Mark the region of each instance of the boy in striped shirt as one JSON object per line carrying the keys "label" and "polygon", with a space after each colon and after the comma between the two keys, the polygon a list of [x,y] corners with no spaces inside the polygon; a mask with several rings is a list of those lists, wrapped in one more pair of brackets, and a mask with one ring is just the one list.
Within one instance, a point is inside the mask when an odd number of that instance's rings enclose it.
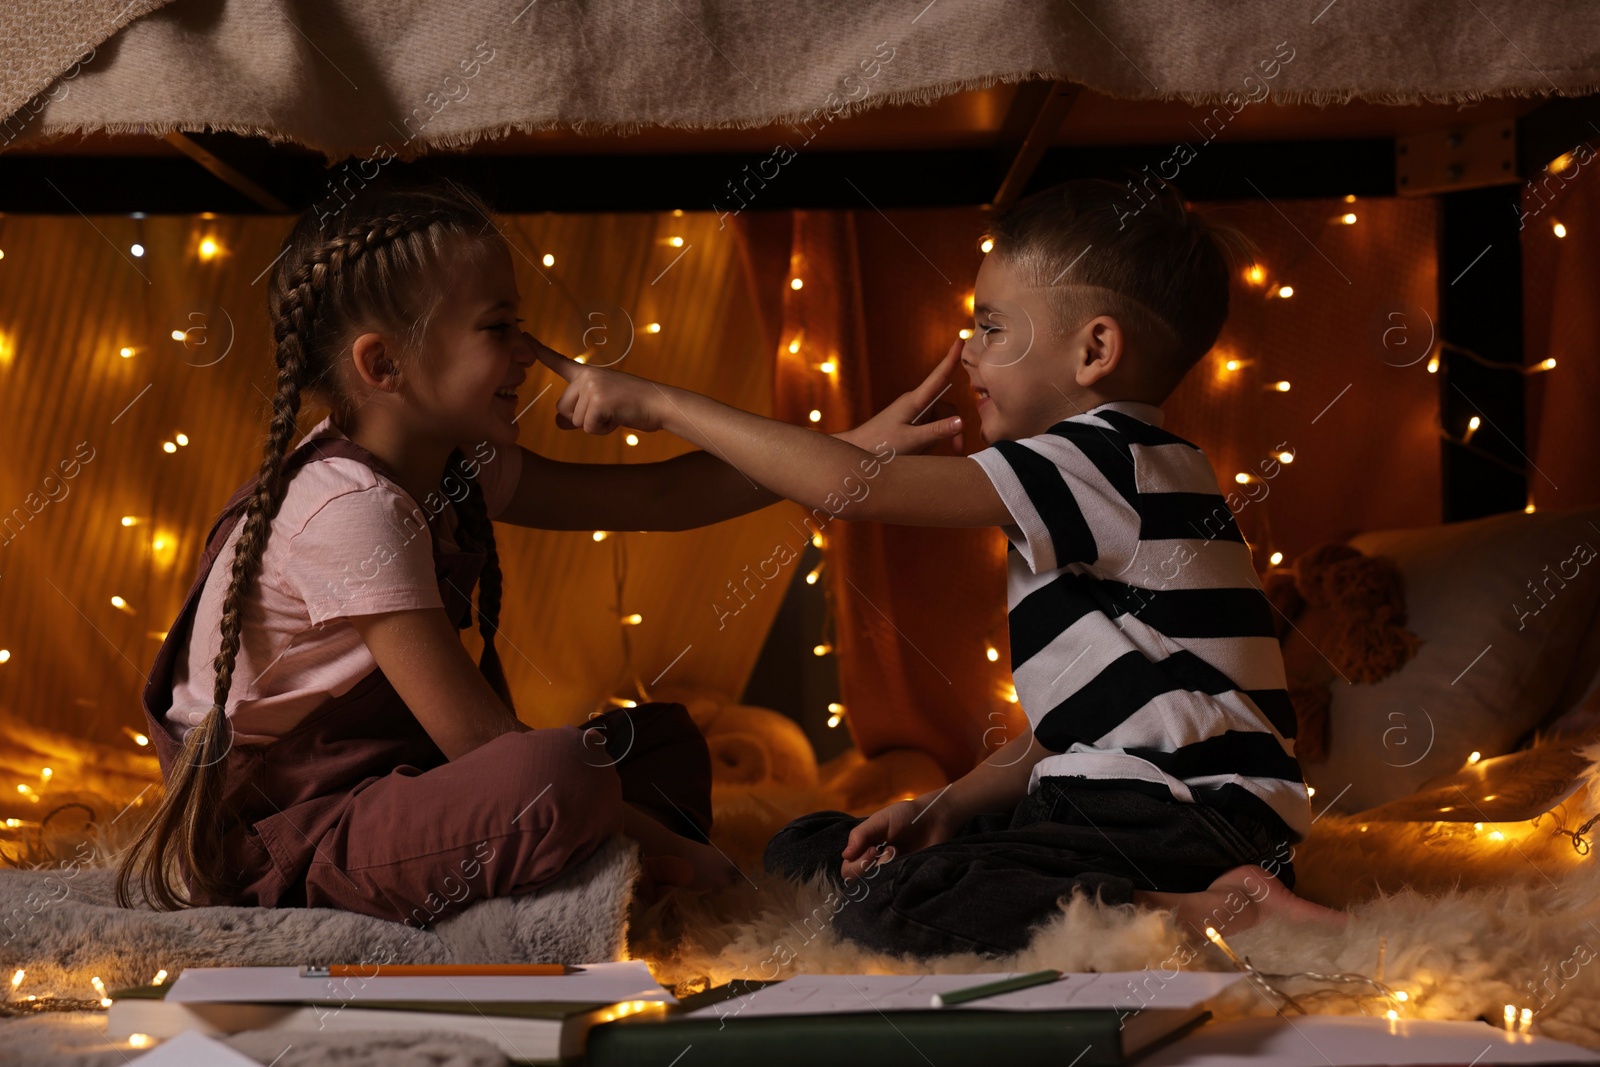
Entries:
{"label": "boy in striped shirt", "polygon": [[1079,890],[1099,901],[1169,908],[1180,924],[1234,933],[1273,913],[1341,928],[1346,916],[1293,895],[1292,847],[1310,833],[1311,805],[1294,753],[1295,722],[1268,603],[1210,464],[1197,447],[1163,430],[1160,405],[1214,342],[1227,315],[1231,254],[1248,249],[1242,235],[1190,213],[1173,190],[1140,202],[1111,182],[1079,181],[1024,199],[994,219],[991,250],[977,275],[973,337],[953,346],[941,369],[948,374],[958,357],[977,395],[986,449],[967,457],[881,456],[814,432],[732,409],[705,397],[541,353],[569,383],[558,416],[590,432],[664,428],[718,454],[775,494],[852,519],[949,527],[999,526],[1008,537],[1008,597],[1013,679],[1031,727],[950,786],[858,819],[839,812],[816,812],[785,826],[766,848],[766,867],[802,879],[824,871],[851,896],[833,918],[840,934],[879,950],[927,956],[963,951],[1002,955],[1025,948],[1035,926],[1058,913],[1057,900]]}

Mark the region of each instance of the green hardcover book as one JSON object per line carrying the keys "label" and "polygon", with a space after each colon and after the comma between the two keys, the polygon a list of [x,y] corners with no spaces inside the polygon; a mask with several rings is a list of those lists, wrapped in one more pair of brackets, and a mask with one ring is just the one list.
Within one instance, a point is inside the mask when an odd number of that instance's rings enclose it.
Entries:
{"label": "green hardcover book", "polygon": [[615,1004],[554,1002],[364,1001],[357,1003],[312,1000],[290,1003],[221,1002],[215,1003],[169,1003],[164,999],[170,985],[133,987],[112,991],[105,1036],[117,1041],[137,1032],[156,1038],[170,1037],[191,1029],[217,1037],[249,1030],[283,1030],[334,1032],[360,1030],[403,1031],[420,1030],[454,1032],[479,1037],[498,1045],[514,1062],[538,1064],[571,1063],[581,1058],[586,1035],[592,1027],[613,1020],[628,1009]]}
{"label": "green hardcover book", "polygon": [[630,1017],[596,1026],[588,1033],[587,1067],[635,1067],[642,1064],[682,1067],[815,1067],[819,1064],[948,1065],[999,1063],[1014,1067],[1036,1064],[1056,1067],[1119,1067],[1185,1034],[1212,1017],[1205,1008],[1148,1008],[1135,1012],[1091,1009],[1028,1011],[957,1009],[741,1017],[737,1009],[701,1016],[687,1014],[778,983],[739,980],[681,1000],[679,1009],[646,1017]]}

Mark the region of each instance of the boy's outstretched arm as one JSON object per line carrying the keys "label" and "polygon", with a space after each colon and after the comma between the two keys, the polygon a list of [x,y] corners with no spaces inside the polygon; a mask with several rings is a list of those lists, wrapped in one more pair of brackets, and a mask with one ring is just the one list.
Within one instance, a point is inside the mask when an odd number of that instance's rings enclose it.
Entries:
{"label": "boy's outstretched arm", "polygon": [[541,347],[538,358],[569,383],[557,406],[558,424],[603,435],[625,426],[649,433],[662,428],[696,444],[771,491],[812,508],[823,508],[843,518],[929,526],[978,527],[1010,523],[1011,515],[982,468],[964,457],[907,456],[881,445],[870,451],[814,431],[745,412],[700,395],[606,368],[590,367]]}

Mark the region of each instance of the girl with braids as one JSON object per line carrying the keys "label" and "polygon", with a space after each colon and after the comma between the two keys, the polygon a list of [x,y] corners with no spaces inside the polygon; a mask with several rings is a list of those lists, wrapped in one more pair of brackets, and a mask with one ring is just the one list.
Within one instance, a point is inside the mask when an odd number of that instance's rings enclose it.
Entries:
{"label": "girl with braids", "polygon": [[[705,451],[634,466],[557,463],[517,446],[518,390],[543,346],[517,326],[518,295],[510,249],[479,199],[457,188],[372,187],[331,213],[308,211],[294,227],[274,268],[268,306],[276,345],[277,388],[261,464],[213,523],[193,586],[155,661],[142,701],[167,788],[160,806],[121,861],[116,888],[120,905],[134,906],[134,885],[159,910],[214,904],[334,907],[424,926],[479,899],[525,893],[547,883],[619,831],[639,842],[647,882],[709,888],[729,884],[736,870],[710,843],[710,761],[706,746],[681,704],[650,704],[609,713],[579,727],[529,728],[518,720],[495,646],[503,589],[491,519],[544,529],[684,529],[740,515],[778,500]],[[844,437],[912,452],[959,431],[955,420],[912,426],[952,370],[948,361],[920,387]],[[473,665],[458,635],[471,621],[473,587],[485,651]],[[298,414],[308,399],[330,413],[295,444]]]}

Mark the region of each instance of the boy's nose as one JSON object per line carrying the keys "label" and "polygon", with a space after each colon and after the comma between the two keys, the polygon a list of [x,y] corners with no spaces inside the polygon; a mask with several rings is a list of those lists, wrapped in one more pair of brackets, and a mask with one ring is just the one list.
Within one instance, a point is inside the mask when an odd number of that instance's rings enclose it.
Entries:
{"label": "boy's nose", "polygon": [[523,343],[518,351],[518,362],[530,366],[536,359],[536,352],[541,343],[525,330],[518,330]]}

